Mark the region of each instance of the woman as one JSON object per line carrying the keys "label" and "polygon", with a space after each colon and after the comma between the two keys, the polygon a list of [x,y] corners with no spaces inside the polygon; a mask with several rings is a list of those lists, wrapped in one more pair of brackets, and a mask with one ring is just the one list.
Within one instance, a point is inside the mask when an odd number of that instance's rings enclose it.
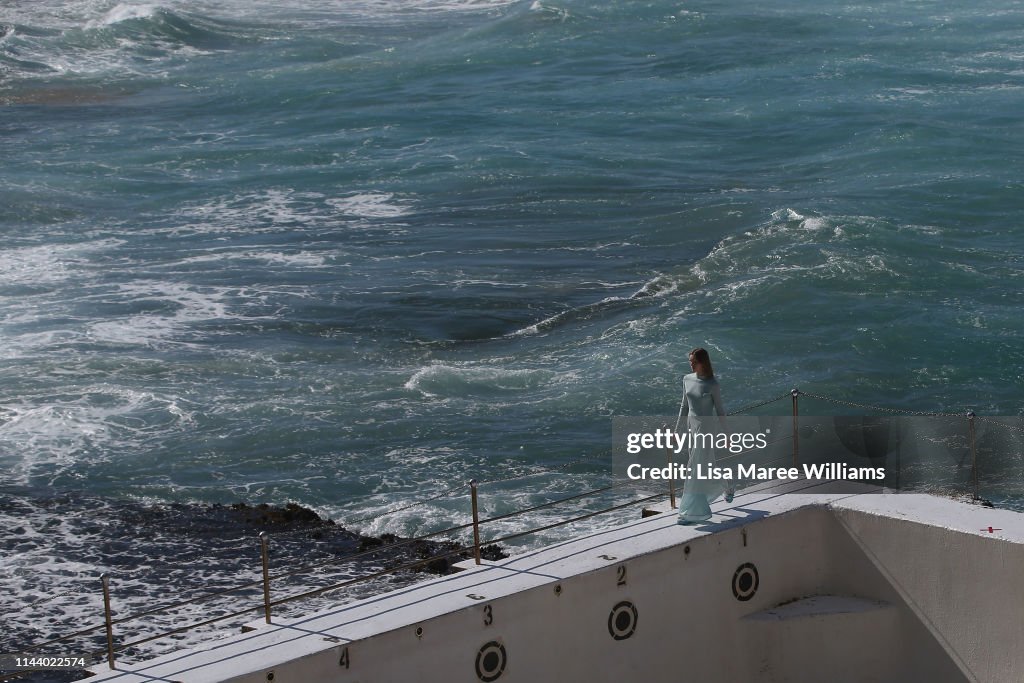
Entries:
{"label": "woman", "polygon": [[[683,415],[687,415],[687,428],[691,435],[705,433],[721,433],[724,429],[726,412],[722,402],[719,384],[715,376],[708,352],[703,348],[697,348],[689,353],[690,366],[693,372],[683,377],[683,398],[676,427],[677,432]],[[711,518],[710,502],[725,492],[727,502],[732,500],[732,489],[717,481],[696,478],[698,464],[702,466],[705,474],[715,463],[714,447],[709,444],[702,444],[700,439],[696,444],[691,442],[689,453],[690,476],[685,480],[679,506],[679,524],[694,524]],[[716,431],[711,419],[717,416],[722,428]]]}

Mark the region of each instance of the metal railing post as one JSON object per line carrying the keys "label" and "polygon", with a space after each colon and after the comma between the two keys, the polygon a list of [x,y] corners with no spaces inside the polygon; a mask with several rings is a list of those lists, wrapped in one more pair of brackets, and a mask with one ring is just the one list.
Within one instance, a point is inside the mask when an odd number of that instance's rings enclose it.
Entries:
{"label": "metal railing post", "polygon": [[477,494],[478,481],[474,479],[469,482],[471,490],[471,497],[473,526],[474,554],[475,564],[480,565],[481,560],[478,501]]}
{"label": "metal railing post", "polygon": [[[670,510],[674,510],[677,509],[675,490],[675,477],[671,475],[668,479]],[[670,446],[666,451],[667,455],[667,463],[669,466],[670,473],[671,473],[673,462],[673,452]],[[664,425],[664,429],[668,429],[668,425]]]}
{"label": "metal railing post", "polygon": [[968,424],[970,452],[972,461],[972,468],[971,472],[973,492],[973,499],[978,500],[978,476],[977,457],[975,433],[975,420],[976,414],[972,411],[967,412]]}
{"label": "metal railing post", "polygon": [[264,531],[259,534],[261,549],[262,567],[265,622],[271,624],[271,607],[268,550],[268,534]]}
{"label": "metal railing post", "polygon": [[100,577],[102,586],[104,603],[107,646],[108,663],[111,670],[115,669],[115,663],[112,624],[112,617],[109,586],[109,574],[103,573]]}
{"label": "metal railing post", "polygon": [[[674,477],[669,477],[669,488],[670,510],[674,510],[677,509],[677,504],[676,499]],[[672,463],[671,456],[669,459],[670,466]]]}
{"label": "metal railing post", "polygon": [[799,413],[798,402],[800,391],[797,387],[791,390],[792,402],[792,414],[793,436],[793,466],[797,466],[799,461],[799,443],[798,420]]}

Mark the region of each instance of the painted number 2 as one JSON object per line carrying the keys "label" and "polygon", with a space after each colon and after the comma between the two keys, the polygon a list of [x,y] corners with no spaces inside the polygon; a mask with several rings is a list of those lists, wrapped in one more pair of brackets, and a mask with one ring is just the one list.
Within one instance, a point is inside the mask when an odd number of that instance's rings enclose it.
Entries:
{"label": "painted number 2", "polygon": [[626,584],[626,579],[627,571],[625,565],[621,565],[617,567],[617,585],[621,586]]}

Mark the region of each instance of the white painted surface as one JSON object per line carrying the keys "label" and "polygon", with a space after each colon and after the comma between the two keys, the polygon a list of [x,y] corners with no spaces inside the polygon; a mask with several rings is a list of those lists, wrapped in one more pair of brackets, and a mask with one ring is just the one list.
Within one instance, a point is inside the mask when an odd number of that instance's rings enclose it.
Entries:
{"label": "white painted surface", "polygon": [[[274,683],[406,681],[477,681],[477,656],[490,641],[504,648],[506,665],[497,681],[607,680],[612,681],[982,681],[998,683],[1024,680],[1024,515],[920,495],[834,493],[782,495],[776,489],[743,493],[731,505],[717,504],[712,521],[693,527],[678,526],[672,513],[659,515],[300,619],[278,623],[114,672],[97,667],[97,681],[156,681],[264,683],[272,671]],[[757,567],[758,586],[748,601],[736,599],[732,578],[747,563]],[[629,628],[632,612],[623,602],[636,608],[635,628],[627,638],[613,638],[617,614]]]}

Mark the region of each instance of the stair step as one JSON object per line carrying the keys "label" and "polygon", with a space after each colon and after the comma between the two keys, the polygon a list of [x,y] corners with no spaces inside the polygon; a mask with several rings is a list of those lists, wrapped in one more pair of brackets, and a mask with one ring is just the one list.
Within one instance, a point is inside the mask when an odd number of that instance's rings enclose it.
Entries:
{"label": "stair step", "polygon": [[743,619],[753,621],[784,621],[824,616],[858,614],[893,609],[891,603],[851,596],[831,595],[818,595],[805,597],[745,616]]}

